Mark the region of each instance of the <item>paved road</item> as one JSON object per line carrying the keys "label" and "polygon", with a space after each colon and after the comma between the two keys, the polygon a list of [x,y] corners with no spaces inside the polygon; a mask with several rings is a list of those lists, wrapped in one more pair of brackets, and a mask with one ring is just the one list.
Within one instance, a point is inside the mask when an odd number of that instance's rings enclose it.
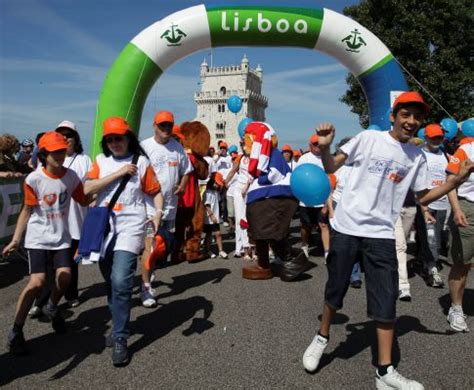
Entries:
{"label": "paved road", "polygon": [[[95,389],[141,388],[182,389],[224,389],[245,388],[268,389],[374,389],[374,325],[366,316],[365,290],[350,289],[343,308],[337,316],[332,330],[330,344],[319,371],[315,375],[306,374],[301,365],[302,354],[318,327],[326,273],[321,257],[312,256],[313,267],[299,282],[285,283],[276,278],[266,281],[248,281],[241,278],[242,261],[238,259],[214,259],[195,264],[182,263],[158,270],[156,287],[159,293],[159,307],[150,310],[140,307],[137,287],[134,296],[131,323],[133,334],[129,342],[133,357],[129,366],[119,369],[111,365],[110,350],[104,348],[104,336],[110,328],[103,281],[96,266],[81,266],[80,271],[81,306],[73,310],[66,310],[70,328],[67,335],[55,335],[48,323],[28,319],[24,332],[32,351],[31,356],[16,358],[6,353],[5,342],[19,291],[25,285],[27,268],[22,261],[0,263],[0,384],[6,388]],[[474,334],[450,334],[445,315],[449,302],[447,289],[428,288],[417,274],[410,278],[414,300],[410,303],[399,302],[395,361],[400,360],[399,368],[402,373],[424,383],[426,389],[474,389]],[[474,329],[474,279],[471,275],[466,294],[465,310],[470,326]],[[442,274],[446,280],[449,265],[445,262]]]}

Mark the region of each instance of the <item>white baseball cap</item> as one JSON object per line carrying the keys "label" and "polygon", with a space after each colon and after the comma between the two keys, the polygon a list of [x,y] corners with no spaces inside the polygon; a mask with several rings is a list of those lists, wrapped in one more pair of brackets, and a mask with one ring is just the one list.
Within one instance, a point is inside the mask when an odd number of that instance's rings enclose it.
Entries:
{"label": "white baseball cap", "polygon": [[73,130],[77,132],[78,131],[76,126],[73,122],[66,120],[63,121],[57,125],[56,129],[63,128],[68,128]]}

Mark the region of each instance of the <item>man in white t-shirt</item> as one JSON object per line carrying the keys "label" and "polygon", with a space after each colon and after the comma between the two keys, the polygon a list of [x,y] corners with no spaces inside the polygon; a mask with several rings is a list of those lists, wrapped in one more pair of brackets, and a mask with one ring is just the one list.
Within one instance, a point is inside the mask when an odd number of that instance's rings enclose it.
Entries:
{"label": "man in white t-shirt", "polygon": [[[440,249],[442,232],[445,222],[449,206],[448,196],[443,197],[427,206],[419,206],[419,215],[417,215],[418,239],[421,260],[423,264],[423,269],[427,284],[433,287],[443,287],[444,284],[437,268],[437,263]],[[422,149],[427,161],[428,173],[428,185],[430,189],[438,186],[442,184],[446,181],[446,172],[448,161],[448,157],[440,148],[444,140],[444,132],[440,125],[436,124],[430,124],[425,127],[426,144]]]}
{"label": "man in white t-shirt", "polygon": [[[227,174],[232,167],[232,161],[231,157],[228,153],[228,145],[225,141],[221,140],[218,144],[219,151],[216,158],[214,163],[216,171],[220,173],[225,178]],[[219,205],[221,216],[224,226],[229,226],[228,219],[228,210],[227,203],[226,190],[224,187],[219,194]]]}
{"label": "man in white t-shirt", "polygon": [[[308,206],[301,202],[300,201],[299,206],[301,226],[301,231],[302,249],[306,256],[309,257],[309,244],[312,228],[315,226],[319,226],[321,234],[321,239],[324,251],[324,256],[326,259],[329,249],[329,231],[327,211],[323,204],[312,206]],[[309,140],[309,152],[302,155],[296,164],[294,169],[304,164],[312,164],[324,169],[320,155],[320,150],[318,144],[318,134],[313,134]]]}
{"label": "man in white t-shirt", "polygon": [[[188,157],[183,147],[172,135],[172,130],[174,123],[174,117],[172,113],[167,111],[162,111],[155,114],[153,126],[155,131],[155,135],[142,141],[141,145],[149,158],[158,180],[161,186],[161,191],[164,198],[164,207],[162,221],[162,226],[170,232],[174,232],[174,227],[179,196],[184,192],[188,179],[188,175],[193,169]],[[142,302],[145,307],[153,307],[156,302],[153,297],[154,293],[150,285],[150,277],[151,273],[147,275],[142,273],[143,284],[142,289]],[[156,215],[151,199],[147,199],[147,215]],[[149,253],[151,240],[146,240],[145,254]]]}
{"label": "man in white t-shirt", "polygon": [[392,365],[392,349],[398,292],[398,266],[395,248],[394,227],[409,188],[415,192],[420,204],[426,205],[442,197],[462,183],[474,168],[474,163],[466,162],[458,175],[450,175],[445,183],[433,189],[428,189],[426,159],[420,149],[408,142],[420,127],[430,109],[417,92],[404,92],[395,100],[390,118],[393,123],[393,131],[379,131],[369,130],[361,132],[341,148],[342,153],[335,156],[330,155],[330,146],[335,136],[335,127],[325,122],[317,128],[322,159],[326,172],[332,173],[345,163],[351,165],[352,169],[331,223],[331,249],[327,260],[328,278],[325,289],[325,302],[319,331],[303,355],[303,364],[306,370],[315,372],[328,341],[331,322],[337,310],[342,308],[343,300],[348,288],[353,265],[358,250],[362,250],[366,279],[368,316],[375,320],[378,346],[378,367],[376,373],[376,389],[407,389],[416,390],[425,388],[419,383],[405,378],[398,373]]}

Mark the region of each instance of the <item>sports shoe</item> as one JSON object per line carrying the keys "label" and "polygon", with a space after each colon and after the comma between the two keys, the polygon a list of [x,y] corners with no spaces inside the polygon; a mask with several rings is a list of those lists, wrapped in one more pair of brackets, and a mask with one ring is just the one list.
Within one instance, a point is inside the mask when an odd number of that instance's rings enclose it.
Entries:
{"label": "sports shoe", "polygon": [[243,259],[245,262],[250,262],[252,261],[252,257],[248,255],[245,255]]}
{"label": "sports shoe", "polygon": [[314,338],[310,345],[309,345],[304,353],[303,358],[303,365],[305,369],[309,372],[315,372],[317,369],[321,358],[326,347],[327,347],[328,341],[327,339],[317,334]]}
{"label": "sports shoe", "polygon": [[463,313],[462,309],[460,310],[454,310],[453,307],[450,307],[449,312],[447,317],[447,321],[449,322],[450,327],[454,330],[458,332],[469,332],[469,329],[467,324],[466,321],[467,316]]}
{"label": "sports shoe", "polygon": [[234,252],[234,253],[233,257],[236,258],[240,258],[242,257],[242,253],[240,252]]}
{"label": "sports shoe", "polygon": [[351,282],[350,283],[350,287],[357,289],[360,289],[362,285],[362,281],[360,280],[355,280]]}
{"label": "sports shoe", "polygon": [[214,253],[211,253],[210,256],[211,259],[213,259],[217,257],[218,256]]}
{"label": "sports shoe", "polygon": [[74,308],[79,306],[80,302],[79,299],[71,299],[73,300],[68,300],[67,303],[70,308]]}
{"label": "sports shoe", "polygon": [[151,287],[146,287],[142,285],[141,294],[142,306],[146,308],[150,308],[154,307],[157,303],[152,291]]}
{"label": "sports shoe", "polygon": [[411,294],[409,289],[408,288],[404,288],[399,290],[399,300],[407,302],[410,302],[411,300]]}
{"label": "sports shoe", "polygon": [[413,380],[410,380],[402,376],[393,366],[389,366],[387,370],[387,374],[380,376],[376,369],[376,390],[390,390],[394,389],[405,390],[424,390],[424,386],[420,383]]}
{"label": "sports shoe", "polygon": [[224,251],[220,251],[219,253],[219,257],[223,259],[227,259],[228,258],[228,254]]}
{"label": "sports shoe", "polygon": [[123,338],[119,338],[116,340],[114,340],[113,348],[112,353],[112,361],[114,366],[119,367],[127,365],[129,362],[129,358],[127,344],[127,340]]}
{"label": "sports shoe", "polygon": [[430,271],[430,273],[428,277],[428,285],[434,287],[438,288],[442,288],[444,285],[444,284],[437,268],[438,267],[433,267]]}
{"label": "sports shoe", "polygon": [[224,227],[229,227],[229,223],[225,221],[223,224]]}
{"label": "sports shoe", "polygon": [[29,309],[28,316],[33,319],[41,316],[42,311],[41,307],[37,306],[33,306],[30,310]]}
{"label": "sports shoe", "polygon": [[7,345],[8,349],[11,354],[19,356],[24,355],[28,353],[28,351],[26,347],[26,340],[25,342],[23,331],[19,330],[20,331],[12,329],[9,334],[8,336],[8,340]]}
{"label": "sports shoe", "polygon": [[301,248],[303,251],[306,257],[309,258],[309,246],[305,245],[304,244]]}

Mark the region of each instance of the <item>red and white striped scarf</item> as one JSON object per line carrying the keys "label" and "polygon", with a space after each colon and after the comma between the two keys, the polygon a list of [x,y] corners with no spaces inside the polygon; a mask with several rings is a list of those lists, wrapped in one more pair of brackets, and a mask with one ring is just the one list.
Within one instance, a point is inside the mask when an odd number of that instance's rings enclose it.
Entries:
{"label": "red and white striped scarf", "polygon": [[248,170],[250,175],[254,177],[259,177],[262,171],[266,171],[268,166],[272,149],[272,136],[276,134],[272,127],[268,123],[262,122],[252,122],[246,126],[245,133],[253,135],[253,142],[251,150]]}

